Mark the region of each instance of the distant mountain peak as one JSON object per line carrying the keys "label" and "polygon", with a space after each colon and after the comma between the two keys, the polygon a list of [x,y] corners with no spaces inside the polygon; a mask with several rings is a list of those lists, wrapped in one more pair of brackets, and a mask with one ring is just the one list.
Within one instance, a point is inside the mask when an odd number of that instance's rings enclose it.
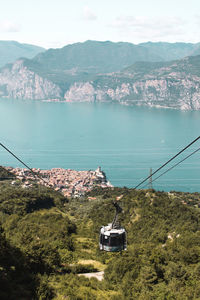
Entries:
{"label": "distant mountain peak", "polygon": [[113,101],[118,103],[167,107],[183,109],[200,109],[200,55],[196,56],[191,56],[192,53],[200,54],[200,44],[182,43],[155,43],[149,42],[137,45],[122,42],[116,43],[108,41],[93,41],[89,40],[82,43],[71,44],[59,49],[50,49],[38,54],[32,59],[23,59],[20,64],[16,62],[1,69],[0,76],[0,97],[32,99],[60,99],[73,102],[78,101],[96,102],[107,101]]}
{"label": "distant mountain peak", "polygon": [[44,48],[30,44],[20,43],[16,41],[2,41],[1,39],[0,44],[0,67],[1,67],[9,63],[13,63],[18,59],[22,57],[28,58],[31,59],[39,53],[43,52],[46,50]]}

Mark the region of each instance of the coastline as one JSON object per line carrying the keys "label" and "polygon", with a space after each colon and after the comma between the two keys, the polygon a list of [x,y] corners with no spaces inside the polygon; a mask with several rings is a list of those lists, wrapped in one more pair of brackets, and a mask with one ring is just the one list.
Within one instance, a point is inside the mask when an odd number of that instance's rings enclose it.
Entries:
{"label": "coastline", "polygon": [[[27,169],[23,168],[3,167],[7,170],[15,175],[17,179],[21,180],[23,184],[22,185],[23,188],[28,188],[32,186],[33,181],[46,186],[51,187],[57,191],[61,192],[66,197],[74,198],[83,196],[97,186],[102,188],[113,187],[113,185],[107,180],[106,175],[99,166],[96,170],[82,171],[78,171],[69,169],[57,168],[53,168],[49,170],[43,170],[34,168],[32,169],[33,173]],[[15,184],[15,180],[13,180],[11,184]],[[36,175],[38,178],[36,179]],[[33,172],[35,175],[34,177]]]}

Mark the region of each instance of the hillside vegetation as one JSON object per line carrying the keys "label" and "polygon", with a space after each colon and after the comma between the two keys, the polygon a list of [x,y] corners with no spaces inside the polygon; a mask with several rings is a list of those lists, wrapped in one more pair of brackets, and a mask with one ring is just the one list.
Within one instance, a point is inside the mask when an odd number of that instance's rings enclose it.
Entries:
{"label": "hillside vegetation", "polygon": [[[67,199],[60,194],[44,187],[35,185],[31,188],[22,188],[21,182],[15,179],[15,184],[11,184],[12,180],[0,181],[0,220],[1,224],[0,239],[0,299],[7,299],[106,299],[124,300],[131,299],[200,299],[200,227],[199,223],[200,213],[199,209],[200,199],[200,194],[179,193],[175,192],[168,193],[151,190],[135,190],[124,188],[103,189],[97,188],[84,198],[74,199]],[[100,227],[112,221],[114,214],[114,209],[111,202],[120,196],[120,204],[124,211],[119,217],[121,224],[126,228],[128,239],[128,250],[121,253],[111,253],[101,252],[98,247],[98,240]],[[96,271],[104,271],[104,279],[100,282],[95,278],[88,278],[76,275]]]}

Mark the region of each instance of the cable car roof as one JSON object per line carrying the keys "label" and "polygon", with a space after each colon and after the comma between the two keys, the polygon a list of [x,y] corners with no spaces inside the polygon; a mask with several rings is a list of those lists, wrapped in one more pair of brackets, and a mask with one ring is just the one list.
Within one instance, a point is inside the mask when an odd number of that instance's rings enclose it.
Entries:
{"label": "cable car roof", "polygon": [[112,234],[123,234],[125,231],[126,230],[122,227],[116,228],[112,228],[111,225],[113,224],[107,224],[109,225],[105,226],[102,227],[100,233],[101,231],[101,235],[102,234],[109,236]]}

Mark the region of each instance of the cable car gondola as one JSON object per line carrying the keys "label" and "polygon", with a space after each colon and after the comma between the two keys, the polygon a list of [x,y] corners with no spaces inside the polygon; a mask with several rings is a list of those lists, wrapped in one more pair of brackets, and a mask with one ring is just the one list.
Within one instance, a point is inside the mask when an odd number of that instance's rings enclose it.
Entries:
{"label": "cable car gondola", "polygon": [[114,205],[116,209],[116,213],[112,223],[111,223],[106,226],[102,226],[100,232],[99,244],[100,250],[102,250],[110,252],[118,252],[123,250],[127,250],[126,237],[126,233],[125,229],[121,226],[117,220],[118,213],[122,212],[122,210],[120,206],[115,202],[113,202],[113,206]]}

